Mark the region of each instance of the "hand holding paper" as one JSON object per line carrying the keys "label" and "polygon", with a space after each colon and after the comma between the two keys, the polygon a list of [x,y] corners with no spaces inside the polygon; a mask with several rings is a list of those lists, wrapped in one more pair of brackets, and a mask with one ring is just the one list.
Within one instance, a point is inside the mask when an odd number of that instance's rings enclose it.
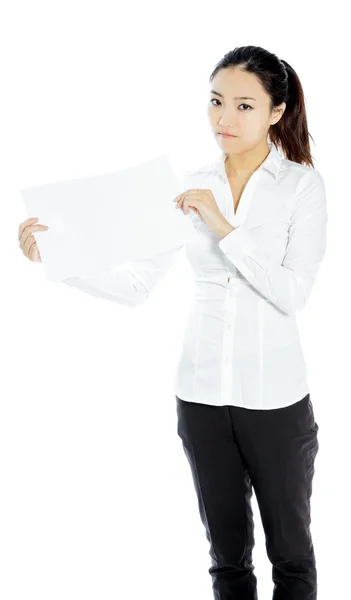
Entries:
{"label": "hand holding paper", "polygon": [[200,216],[206,225],[213,231],[219,235],[220,239],[226,236],[229,232],[234,230],[234,227],[228,222],[220,211],[215,199],[212,191],[208,189],[189,189],[176,197],[173,202],[177,202],[176,208],[182,208],[185,215],[189,214],[189,209],[195,210]]}
{"label": "hand holding paper", "polygon": [[33,234],[33,232],[38,231],[43,231],[48,229],[48,227],[44,225],[38,223],[38,218],[30,218],[19,224],[18,236],[19,246],[22,250],[24,255],[33,262],[41,262],[41,256],[37,246],[37,244]]}

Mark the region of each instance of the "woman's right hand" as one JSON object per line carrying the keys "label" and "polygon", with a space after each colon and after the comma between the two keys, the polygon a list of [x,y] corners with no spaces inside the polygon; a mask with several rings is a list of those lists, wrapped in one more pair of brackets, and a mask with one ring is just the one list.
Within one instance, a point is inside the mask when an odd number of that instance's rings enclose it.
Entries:
{"label": "woman's right hand", "polygon": [[36,222],[39,219],[35,218],[29,218],[22,222],[19,226],[18,234],[19,246],[22,250],[24,255],[30,260],[34,262],[41,262],[41,258],[33,232],[38,231],[43,231],[48,229],[48,226],[42,225]]}

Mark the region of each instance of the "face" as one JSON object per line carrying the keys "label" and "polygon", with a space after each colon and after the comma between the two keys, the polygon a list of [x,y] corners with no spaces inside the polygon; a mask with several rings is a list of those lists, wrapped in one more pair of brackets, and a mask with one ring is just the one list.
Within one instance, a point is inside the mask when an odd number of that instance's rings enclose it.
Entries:
{"label": "face", "polygon": [[[209,121],[217,142],[224,152],[233,153],[246,151],[256,146],[262,142],[266,142],[270,126],[279,121],[285,109],[286,104],[282,103],[279,107],[275,107],[271,113],[269,109],[270,97],[262,87],[260,81],[254,74],[243,71],[239,68],[221,69],[213,79],[209,87],[221,96],[210,91],[210,97],[208,111]],[[238,137],[224,138],[219,132],[224,132]]]}

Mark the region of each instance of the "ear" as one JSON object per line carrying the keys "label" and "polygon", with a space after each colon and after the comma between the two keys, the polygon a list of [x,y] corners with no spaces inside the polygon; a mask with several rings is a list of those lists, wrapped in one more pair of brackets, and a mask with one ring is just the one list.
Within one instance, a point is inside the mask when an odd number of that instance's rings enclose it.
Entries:
{"label": "ear", "polygon": [[271,125],[275,124],[280,120],[283,115],[286,108],[286,103],[284,102],[278,106],[274,107],[272,113],[273,111],[273,115],[271,121]]}

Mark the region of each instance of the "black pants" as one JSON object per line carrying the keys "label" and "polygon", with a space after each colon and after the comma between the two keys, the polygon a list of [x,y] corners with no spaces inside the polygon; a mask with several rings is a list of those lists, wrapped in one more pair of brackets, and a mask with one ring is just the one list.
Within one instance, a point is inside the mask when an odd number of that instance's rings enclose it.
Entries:
{"label": "black pants", "polygon": [[310,394],[302,399],[289,407],[268,410],[250,409],[232,406],[215,406],[181,400],[177,395],[178,434],[182,441],[183,448],[190,465],[197,495],[200,514],[210,546],[212,565],[209,569],[215,600],[257,600],[256,578],[252,561],[252,552],[254,544],[254,527],[251,503],[252,487],[254,488],[265,534],[267,554],[272,566],[272,578],[274,583],[273,600],[317,600],[317,579],[316,564],[310,529],[310,500],[315,459],[319,446],[317,438],[318,425],[315,421]]}

